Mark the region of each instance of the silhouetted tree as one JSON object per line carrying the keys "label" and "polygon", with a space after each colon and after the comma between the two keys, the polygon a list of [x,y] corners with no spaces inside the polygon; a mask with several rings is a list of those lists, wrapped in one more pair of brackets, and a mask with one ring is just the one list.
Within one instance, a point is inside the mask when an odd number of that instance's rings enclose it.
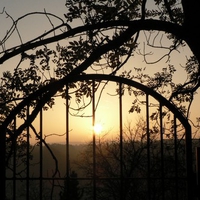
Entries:
{"label": "silhouetted tree", "polygon": [[[175,103],[177,108],[189,118],[190,108],[200,84],[199,78],[200,72],[199,66],[200,56],[200,36],[199,4],[199,0],[156,0],[152,1],[144,0],[104,0],[100,1],[82,0],[66,0],[66,12],[63,18],[56,16],[51,13],[44,12],[43,16],[47,18],[53,27],[37,37],[23,43],[18,27],[18,23],[28,16],[37,14],[39,13],[30,13],[14,20],[10,14],[4,9],[0,12],[1,16],[6,17],[11,20],[11,25],[0,42],[1,49],[0,56],[0,62],[2,69],[6,61],[10,60],[16,56],[19,58],[18,63],[13,62],[13,71],[5,71],[2,75],[0,89],[0,159],[5,167],[5,142],[14,144],[18,138],[29,125],[38,139],[40,135],[31,125],[43,107],[46,111],[54,105],[54,96],[60,96],[71,99],[71,94],[66,97],[66,89],[74,88],[75,98],[77,107],[73,108],[78,112],[87,106],[83,98],[92,98],[91,89],[92,85],[91,81],[83,81],[66,85],[69,80],[75,77],[79,77],[88,73],[103,73],[121,76],[137,80],[165,96],[169,101]],[[173,52],[179,52],[187,44],[191,52],[182,68],[184,70],[186,79],[181,82],[174,81],[175,72],[179,70],[176,62],[172,62],[173,58]],[[148,65],[157,63],[164,60],[161,69],[157,68],[157,72],[151,74],[147,71]],[[133,64],[135,56],[140,56],[146,62],[144,67],[133,66]],[[20,43],[15,46],[8,46],[10,41],[16,32]],[[133,102],[132,112],[138,111],[140,103],[138,99]],[[13,126],[15,116],[23,120],[17,128]],[[153,50],[155,55],[159,56],[152,62],[147,59],[152,55]],[[28,118],[26,118],[27,107],[30,107],[31,111]],[[61,24],[54,24],[52,18],[57,19]],[[5,171],[1,170],[0,179],[5,176]],[[13,148],[7,148],[8,154],[13,153]],[[143,94],[135,92],[134,94],[138,97]],[[132,66],[132,70],[126,69],[128,66]],[[97,89],[98,84],[94,85]]]}
{"label": "silhouetted tree", "polygon": [[77,174],[75,171],[72,171],[68,180],[67,178],[64,183],[64,188],[60,195],[60,200],[66,200],[64,199],[74,200],[78,200],[82,198],[83,194],[83,189],[80,188],[78,179]]}
{"label": "silhouetted tree", "polygon": [[[17,113],[23,118],[26,109],[25,106],[30,105],[34,109],[29,120],[25,122],[14,132],[17,137],[26,126],[30,124],[35,118],[42,107],[48,108],[53,106],[54,102],[53,95],[60,95],[65,98],[65,85],[67,79],[87,73],[88,68],[94,72],[104,71],[104,73],[115,75],[119,75],[138,80],[166,96],[169,100],[175,103],[179,109],[187,115],[195,93],[199,86],[199,63],[200,55],[199,46],[200,42],[199,37],[199,21],[198,0],[190,0],[174,1],[170,0],[160,1],[155,0],[150,2],[146,0],[139,1],[107,0],[92,2],[90,0],[72,1],[66,1],[66,11],[64,20],[49,13],[44,13],[44,17],[54,17],[60,20],[61,24],[32,40],[14,47],[6,48],[7,42],[11,36],[17,30],[17,23],[27,16],[26,15],[14,21],[12,25],[1,42],[2,50],[0,60],[2,64],[7,60],[12,58],[17,55],[21,58],[13,72],[5,71],[2,76],[1,93],[1,120],[2,126],[7,128],[13,118]],[[151,76],[140,67],[133,67],[132,73],[125,69],[120,71],[129,61],[132,62],[134,52],[143,57],[147,68],[149,52],[140,45],[142,38],[145,43],[152,51],[155,49],[165,50],[163,54],[154,62],[149,64],[157,63],[165,58],[168,63],[162,69],[158,69],[157,73]],[[172,64],[170,55],[181,47],[183,47],[187,44],[193,55],[187,59],[184,68],[187,79],[182,83],[174,83],[173,78],[175,71],[179,69]],[[76,97],[79,104],[83,103],[81,100],[84,95],[91,98],[91,92],[88,83],[82,83],[81,88],[77,89],[77,93]],[[53,36],[48,35],[54,32],[61,29],[61,33]],[[72,26],[75,19],[80,25],[77,27]],[[11,18],[11,16],[3,10],[1,14]],[[168,42],[167,46],[162,40],[163,34]],[[29,61],[29,65],[23,68],[23,63]],[[70,84],[68,88],[76,88],[75,84]],[[55,48],[48,46],[51,43],[55,43]],[[139,36],[145,31],[144,38]],[[151,30],[157,31],[154,35]],[[63,43],[63,39],[68,40]],[[35,13],[29,13],[34,16]],[[39,98],[40,104],[37,103]],[[18,35],[20,39],[19,31]]]}

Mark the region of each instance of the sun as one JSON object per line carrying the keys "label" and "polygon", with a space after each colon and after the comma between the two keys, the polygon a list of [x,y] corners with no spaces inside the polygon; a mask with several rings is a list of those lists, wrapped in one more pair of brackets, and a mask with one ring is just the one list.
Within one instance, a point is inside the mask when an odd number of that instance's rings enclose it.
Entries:
{"label": "sun", "polygon": [[94,125],[93,129],[96,134],[100,134],[101,133],[103,128],[101,124],[98,123]]}

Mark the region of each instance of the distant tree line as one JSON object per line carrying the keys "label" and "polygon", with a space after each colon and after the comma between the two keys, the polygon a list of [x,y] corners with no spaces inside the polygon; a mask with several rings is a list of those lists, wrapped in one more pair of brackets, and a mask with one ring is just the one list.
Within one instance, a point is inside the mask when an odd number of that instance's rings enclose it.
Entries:
{"label": "distant tree line", "polygon": [[[127,129],[123,132],[124,137],[122,146],[121,146],[119,137],[111,141],[105,140],[102,138],[97,141],[96,146],[96,163],[95,172],[94,174],[93,157],[93,142],[92,142],[85,146],[85,150],[80,153],[76,163],[79,167],[77,173],[72,173],[68,183],[71,183],[68,188],[69,195],[74,195],[71,199],[93,199],[94,176],[95,174],[96,190],[96,195],[98,200],[104,199],[117,200],[121,197],[125,200],[141,200],[149,198],[153,200],[168,199],[187,199],[185,153],[185,148],[184,139],[180,139],[174,142],[174,138],[164,140],[162,144],[155,136],[159,134],[155,129],[151,129],[151,137],[149,145],[147,142],[147,137],[145,121],[141,119],[135,128],[131,128],[131,126],[127,126]],[[66,190],[67,185],[66,181],[62,197],[67,195]],[[84,177],[87,181],[82,181],[79,177]]]}

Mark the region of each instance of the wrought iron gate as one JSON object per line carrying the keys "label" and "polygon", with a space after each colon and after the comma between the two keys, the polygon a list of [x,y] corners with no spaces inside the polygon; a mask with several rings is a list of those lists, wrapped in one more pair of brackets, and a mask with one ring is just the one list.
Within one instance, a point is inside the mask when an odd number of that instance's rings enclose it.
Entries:
{"label": "wrought iron gate", "polygon": [[[151,200],[155,199],[186,199],[190,200],[194,198],[193,185],[192,153],[191,134],[191,128],[186,118],[170,102],[154,91],[141,84],[125,78],[105,75],[85,75],[69,78],[65,84],[67,89],[69,84],[78,81],[91,81],[92,107],[92,125],[95,125],[96,115],[96,103],[95,94],[97,91],[96,83],[100,83],[103,80],[114,82],[118,84],[118,104],[117,108],[119,113],[119,142],[111,145],[117,146],[118,156],[116,166],[119,168],[117,173],[109,176],[105,174],[103,176],[99,171],[99,147],[97,141],[97,136],[93,133],[91,149],[92,153],[92,165],[91,172],[88,176],[84,174],[79,176],[71,171],[69,155],[69,147],[70,143],[69,136],[70,129],[69,124],[69,99],[66,97],[66,127],[65,162],[66,173],[63,177],[59,173],[58,161],[54,154],[53,150],[49,148],[44,139],[43,130],[43,111],[41,110],[38,115],[39,123],[39,131],[35,130],[33,126],[29,123],[31,110],[28,104],[25,105],[18,109],[18,113],[15,115],[10,116],[10,121],[1,125],[0,144],[0,156],[1,162],[0,181],[1,187],[0,196],[6,199],[62,199],[64,194],[66,199],[75,199],[72,196],[75,187],[79,184],[79,191],[79,195],[75,198],[84,199],[124,199],[147,199]],[[129,166],[131,171],[135,170],[135,173],[131,173],[127,174],[125,171],[127,158],[127,153],[125,156],[125,150],[129,144],[125,139],[123,127],[123,105],[124,85],[134,94],[140,91],[143,97],[145,104],[145,133],[143,136],[143,147],[141,151],[137,151],[142,158],[139,167]],[[37,154],[37,162],[34,167],[37,167],[37,174],[31,174],[32,165],[31,160],[32,147],[30,143],[30,129],[36,133],[38,139]],[[55,162],[55,170],[47,176],[44,170],[44,163],[48,161],[44,156],[44,147],[48,150],[51,157]],[[25,119],[22,126],[17,125],[17,115],[23,112]],[[151,104],[150,99],[156,102],[156,108],[154,114],[150,113],[150,108]],[[158,128],[151,126],[151,121],[155,116],[156,112]],[[167,116],[170,129],[166,132],[167,127],[165,127]],[[21,163],[25,163],[25,167],[21,167]],[[35,97],[33,96],[29,103],[33,101]],[[66,96],[68,96],[68,91],[66,88]],[[42,95],[40,101],[44,101]],[[134,158],[132,156],[129,160]]]}

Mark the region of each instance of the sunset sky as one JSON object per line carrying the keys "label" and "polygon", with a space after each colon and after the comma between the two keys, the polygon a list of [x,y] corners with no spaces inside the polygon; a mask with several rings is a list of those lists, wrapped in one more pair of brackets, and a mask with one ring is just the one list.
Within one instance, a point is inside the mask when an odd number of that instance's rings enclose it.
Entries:
{"label": "sunset sky", "polygon": [[[101,99],[100,100],[96,114],[96,122],[102,125],[102,133],[110,136],[110,138],[115,138],[118,131],[119,133],[119,98],[116,94],[115,90],[117,87],[115,83],[109,83],[106,88]],[[26,13],[38,11],[46,11],[57,15],[64,19],[63,15],[66,11],[65,4],[65,0],[19,0],[15,1],[11,0],[0,0],[0,12],[2,12],[4,7],[6,12],[15,20]],[[65,142],[65,136],[54,136],[48,137],[48,135],[55,134],[64,134],[66,130],[65,119],[66,119],[65,106],[65,99],[56,99],[56,105],[49,111],[44,113],[44,133],[47,137],[46,140],[51,143],[58,142]],[[30,19],[19,23],[18,26],[23,42],[25,42],[35,37],[51,28],[51,26],[47,18],[37,15],[26,19]],[[70,136],[71,142],[85,142],[92,139],[92,117],[74,117],[70,116]],[[185,62],[187,56],[190,55],[190,50],[186,47],[184,48],[179,48],[180,52],[174,52],[171,57],[171,62],[176,66],[180,66],[180,68],[176,75],[177,80],[181,80],[183,82],[186,78],[181,67]],[[129,114],[129,110],[133,100],[131,96],[127,95],[123,97],[123,123],[126,124],[131,121],[133,124],[141,117],[133,113]],[[5,34],[7,29],[11,26],[12,22],[10,18],[6,18],[5,14],[0,16],[0,22],[1,26],[0,35],[0,40]],[[12,70],[19,58],[15,57],[1,65],[0,66],[0,71],[1,73],[6,70]],[[131,67],[146,67],[146,65],[141,57],[137,57],[130,66],[130,63],[126,65],[127,69],[131,69]],[[165,59],[158,65],[150,65],[148,69],[147,69],[149,73],[155,73],[158,67],[164,68],[167,64]],[[198,97],[193,107],[191,115],[194,120],[198,116],[200,107],[198,105],[199,99]],[[20,44],[19,36],[15,35],[8,44],[7,48]],[[83,115],[91,115],[92,111],[92,107],[90,106],[80,114]],[[149,57],[150,60],[158,58],[161,52],[155,52],[154,57]],[[61,21],[52,19],[56,26]],[[73,110],[71,114],[75,114],[77,113]],[[34,122],[37,127],[37,120]],[[145,36],[141,34],[141,38]],[[77,27],[77,24],[73,25]]]}

